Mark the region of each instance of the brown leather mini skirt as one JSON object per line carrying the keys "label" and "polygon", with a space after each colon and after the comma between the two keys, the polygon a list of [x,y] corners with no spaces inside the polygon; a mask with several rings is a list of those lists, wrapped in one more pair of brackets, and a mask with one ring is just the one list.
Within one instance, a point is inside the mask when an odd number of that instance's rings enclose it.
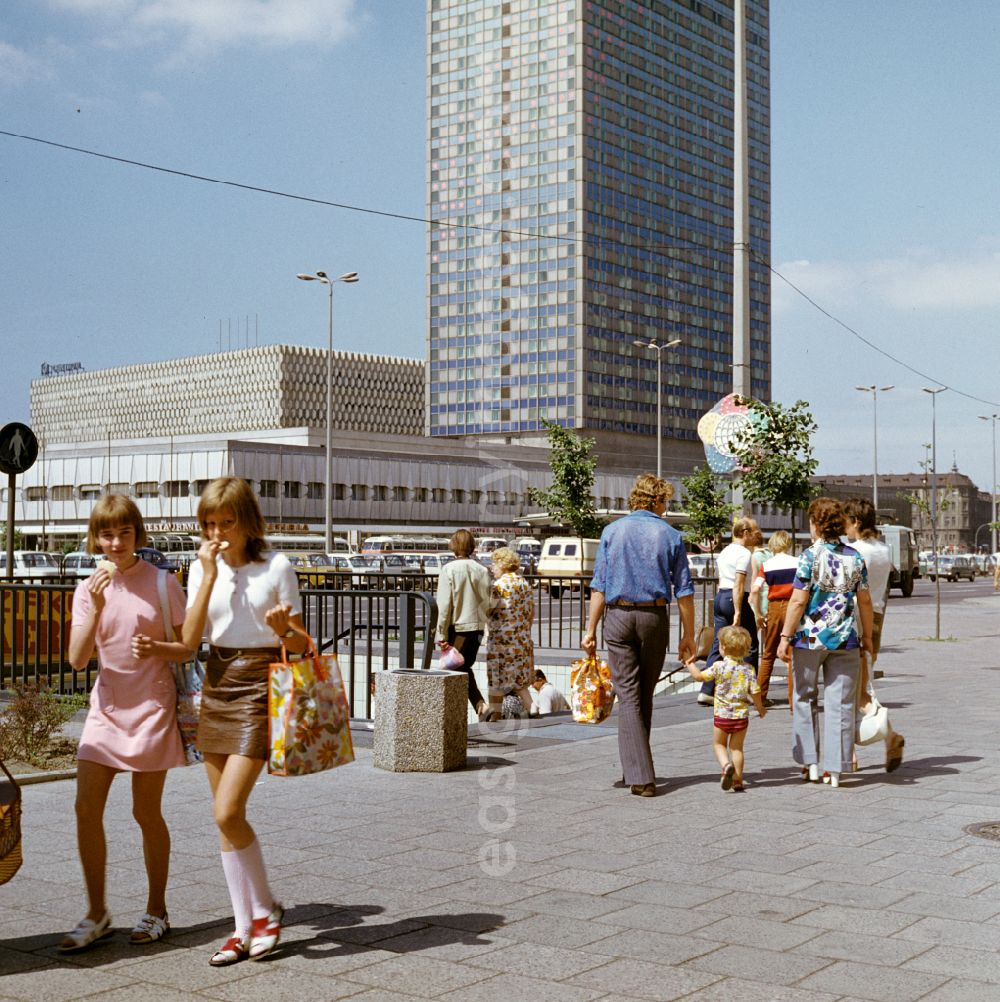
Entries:
{"label": "brown leather mini skirt", "polygon": [[202,753],[233,754],[264,760],[268,759],[268,695],[269,665],[280,659],[280,650],[276,648],[235,649],[212,647],[206,664],[197,739],[197,746]]}

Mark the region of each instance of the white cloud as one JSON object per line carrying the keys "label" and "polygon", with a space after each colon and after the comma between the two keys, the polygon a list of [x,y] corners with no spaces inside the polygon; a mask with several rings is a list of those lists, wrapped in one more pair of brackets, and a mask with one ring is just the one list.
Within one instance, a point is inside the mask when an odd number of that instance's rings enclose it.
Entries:
{"label": "white cloud", "polygon": [[0,41],[0,86],[9,87],[15,87],[33,80],[47,79],[52,76],[51,70],[46,63],[22,50],[4,42]]}
{"label": "white cloud", "polygon": [[197,52],[221,47],[251,44],[272,47],[288,47],[302,45],[330,47],[351,35],[355,21],[355,0],[50,0],[59,8],[98,18],[105,22],[110,33],[109,42],[133,44],[174,39],[185,52]]}
{"label": "white cloud", "polygon": [[[1000,307],[1000,250],[984,246],[957,257],[923,249],[895,258],[858,262],[796,260],[777,265],[777,271],[821,306],[836,314],[842,309],[863,302],[898,311],[926,310],[959,311]],[[777,314],[787,313],[803,300],[776,275],[773,279],[774,307]]]}

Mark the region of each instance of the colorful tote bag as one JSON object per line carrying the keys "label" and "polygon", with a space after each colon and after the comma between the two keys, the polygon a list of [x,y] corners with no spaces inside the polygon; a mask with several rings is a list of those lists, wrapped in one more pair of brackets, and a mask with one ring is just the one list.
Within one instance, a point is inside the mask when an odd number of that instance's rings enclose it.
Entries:
{"label": "colorful tote bag", "polygon": [[3,762],[0,762],[0,767],[7,778],[0,777],[0,884],[8,883],[18,871],[22,863],[21,809],[22,805],[20,788]]}
{"label": "colorful tote bag", "polygon": [[604,721],[611,713],[614,704],[615,694],[608,664],[593,657],[573,661],[570,679],[571,697],[571,706],[574,720],[581,723],[598,724]]}
{"label": "colorful tote bag", "polygon": [[[197,747],[196,742],[205,670],[200,661],[195,657],[188,662],[172,664],[172,668],[177,692],[176,717],[187,765],[197,764],[204,761],[204,757]],[[176,640],[170,614],[165,573],[160,573],[158,580],[158,591],[166,638],[171,644]]]}
{"label": "colorful tote bag", "polygon": [[333,768],[355,761],[350,728],[350,710],[336,655],[320,655],[310,639],[310,650],[300,659],[290,663],[283,646],[281,661],[270,665],[269,680],[269,749],[268,772],[280,776],[305,775]]}
{"label": "colorful tote bag", "polygon": [[204,667],[196,657],[185,663],[173,665],[173,669],[177,693],[176,715],[187,765],[204,762],[204,756],[197,747],[196,742],[205,672]]}

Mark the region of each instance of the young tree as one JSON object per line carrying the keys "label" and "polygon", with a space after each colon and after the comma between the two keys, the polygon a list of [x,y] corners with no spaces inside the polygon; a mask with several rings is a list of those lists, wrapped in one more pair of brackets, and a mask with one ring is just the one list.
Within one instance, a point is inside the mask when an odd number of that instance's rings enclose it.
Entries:
{"label": "young tree", "polygon": [[732,517],[737,507],[725,500],[726,490],[706,463],[681,480],[683,489],[682,502],[689,519],[684,532],[685,538],[696,545],[708,547],[713,553],[721,539],[728,533],[732,526]]}
{"label": "young tree", "polygon": [[546,420],[545,424],[551,451],[549,463],[553,474],[552,486],[546,491],[530,487],[528,491],[531,502],[544,508],[552,518],[569,526],[574,535],[587,538],[599,538],[605,523],[597,517],[595,500],[592,492],[597,460],[591,453],[596,442]]}
{"label": "young tree", "polygon": [[734,443],[736,460],[743,471],[737,475],[745,498],[754,502],[771,504],[790,513],[792,535],[794,539],[796,510],[807,507],[817,491],[810,479],[818,464],[813,454],[811,437],[818,428],[806,401],[799,400],[789,408],[778,403],[747,400],[751,425],[738,434]]}

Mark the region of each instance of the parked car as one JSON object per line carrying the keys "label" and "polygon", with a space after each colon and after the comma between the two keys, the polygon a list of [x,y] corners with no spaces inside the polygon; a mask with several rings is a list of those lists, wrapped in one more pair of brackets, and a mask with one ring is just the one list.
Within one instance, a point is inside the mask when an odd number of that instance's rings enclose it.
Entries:
{"label": "parked car", "polygon": [[336,554],[330,557],[331,567],[330,571],[335,577],[333,587],[343,588],[366,589],[375,585],[370,584],[371,576],[377,572],[377,568],[372,560],[365,556],[357,554]]}
{"label": "parked car", "polygon": [[161,570],[173,573],[177,573],[180,569],[180,565],[171,560],[160,550],[150,547],[142,547],[136,550],[136,556]]}
{"label": "parked car", "polygon": [[709,554],[701,553],[687,553],[689,569],[692,579],[697,579],[714,578],[717,573],[717,566],[713,556]]}
{"label": "parked car", "polygon": [[[13,578],[32,580],[57,579],[61,576],[61,570],[58,562],[50,553],[34,551],[14,550],[13,555]],[[7,573],[6,551],[0,551],[0,577],[5,577]]]}
{"label": "parked car", "polygon": [[412,554],[405,557],[407,568],[413,573],[424,574],[430,576],[439,576],[442,566],[455,559],[452,553],[434,553],[432,554]]}
{"label": "parked car", "polygon": [[97,555],[82,551],[77,551],[63,555],[61,563],[63,576],[69,578],[82,578],[89,577],[96,569],[97,561],[101,558]]}

